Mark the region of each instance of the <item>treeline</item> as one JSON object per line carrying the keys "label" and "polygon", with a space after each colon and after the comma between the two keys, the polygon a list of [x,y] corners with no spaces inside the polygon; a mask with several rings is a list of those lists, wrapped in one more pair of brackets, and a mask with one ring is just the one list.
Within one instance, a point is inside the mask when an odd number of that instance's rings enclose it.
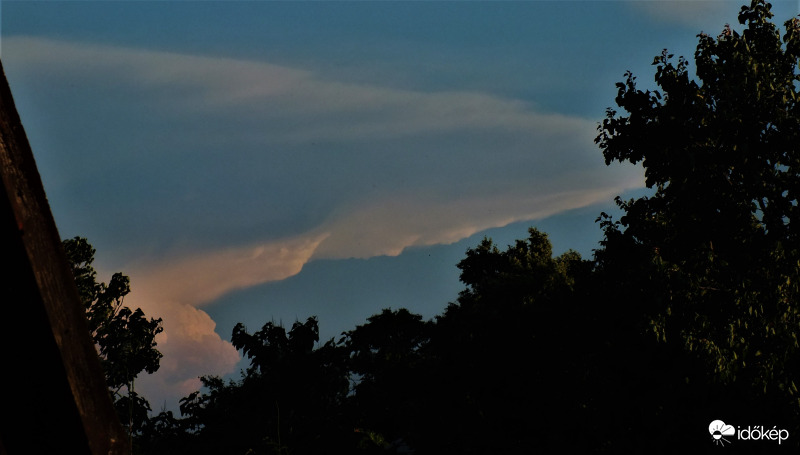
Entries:
{"label": "treeline", "polygon": [[[237,324],[231,341],[251,362],[236,382],[205,376],[203,389],[180,400],[180,416],[165,412],[130,423],[140,453],[244,454],[395,453],[437,454],[592,453],[678,453],[719,449],[737,454],[800,449],[800,344],[800,98],[797,66],[800,55],[800,20],[791,18],[780,31],[771,21],[770,4],[757,0],[741,9],[742,34],[726,26],[718,37],[699,34],[693,79],[687,60],[664,53],[654,59],[656,91],[640,90],[632,73],[619,83],[616,103],[624,113],[609,108],[595,139],[607,162],[641,163],[652,196],[617,202],[624,215],[617,220],[603,213],[598,219],[604,238],[590,261],[571,251],[555,258],[546,235],[532,228],[528,238],[502,249],[485,239],[458,264],[465,288],[440,316],[428,321],[405,310],[385,310],[339,338],[321,343],[315,317],[286,328],[269,323],[254,333]],[[744,440],[738,429],[784,430],[789,436],[779,441],[768,437]],[[718,419],[731,427],[709,427]]]}
{"label": "treeline", "polygon": [[[641,245],[623,253],[626,270],[615,269],[609,261],[585,261],[572,251],[554,258],[546,235],[532,228],[529,237],[501,251],[487,239],[470,251],[458,265],[465,288],[443,314],[429,321],[404,309],[382,311],[339,339],[320,343],[316,318],[295,322],[290,330],[270,322],[251,334],[240,324],[233,329],[232,342],[250,361],[250,366],[236,382],[204,376],[204,389],[180,400],[180,417],[166,411],[146,421],[136,438],[138,451],[151,454],[255,454],[404,453],[428,454],[599,453],[676,453],[692,448],[711,450],[714,442],[707,425],[719,418],[731,424],[777,426],[797,436],[782,442],[742,442],[725,450],[767,451],[798,447],[798,401],[793,390],[780,388],[780,380],[791,380],[796,371],[761,385],[764,378],[755,379],[741,367],[734,379],[715,371],[714,356],[701,349],[688,349],[684,339],[660,339],[654,332],[658,302],[672,291],[657,280],[658,263],[629,264]],[[777,345],[763,357],[787,354],[791,347]],[[747,343],[759,343],[763,337],[751,337]]]}
{"label": "treeline", "polygon": [[546,236],[532,229],[530,238],[501,253],[487,239],[459,264],[468,289],[439,317],[429,322],[405,310],[384,310],[339,339],[320,344],[317,319],[298,321],[288,330],[271,322],[251,334],[240,324],[234,328],[231,341],[251,362],[240,380],[226,382],[214,377],[203,378],[205,389],[181,400],[179,420],[167,412],[156,417],[142,433],[142,448],[144,453],[254,453],[403,453],[528,453],[532,447],[560,447],[567,432],[573,432],[586,389],[584,372],[586,353],[576,333],[576,306],[568,303],[580,293],[590,266],[572,252],[554,259]]}

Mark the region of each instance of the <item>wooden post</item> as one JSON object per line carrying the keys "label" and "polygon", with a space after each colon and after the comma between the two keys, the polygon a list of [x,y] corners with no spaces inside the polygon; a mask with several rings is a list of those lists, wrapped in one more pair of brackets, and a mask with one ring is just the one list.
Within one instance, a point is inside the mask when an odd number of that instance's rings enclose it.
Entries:
{"label": "wooden post", "polygon": [[0,63],[0,177],[0,357],[0,455],[33,454],[128,454],[127,438],[115,413],[95,348],[89,334],[84,308],[78,294],[26,135],[15,107],[5,74]]}

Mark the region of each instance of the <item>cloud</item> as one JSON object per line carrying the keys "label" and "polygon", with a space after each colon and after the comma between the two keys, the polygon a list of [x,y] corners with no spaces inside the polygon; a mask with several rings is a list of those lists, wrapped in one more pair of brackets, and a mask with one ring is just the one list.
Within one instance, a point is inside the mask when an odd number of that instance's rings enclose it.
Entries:
{"label": "cloud", "polygon": [[286,239],[279,242],[259,244],[195,254],[165,263],[153,263],[128,269],[134,291],[126,301],[126,305],[142,308],[148,317],[163,318],[164,332],[157,337],[158,349],[164,354],[158,373],[143,376],[136,387],[156,405],[185,396],[200,387],[198,377],[204,375],[225,375],[231,372],[240,359],[237,350],[215,332],[215,323],[208,314],[197,307],[233,290],[266,282],[281,280],[300,271],[324,236],[310,238]]}
{"label": "cloud", "polygon": [[160,295],[156,287],[150,287],[134,273],[130,273],[133,292],[127,297],[124,304],[132,308],[141,308],[149,318],[162,318],[164,331],[156,337],[157,348],[163,355],[158,372],[150,375],[144,374],[139,376],[135,385],[136,390],[148,399],[157,413],[163,405],[174,411],[177,407],[177,399],[199,389],[200,383],[198,378],[203,375],[224,375],[231,373],[240,359],[238,351],[228,342],[222,339],[214,330],[216,325],[208,314],[188,303],[166,299]]}
{"label": "cloud", "polygon": [[534,193],[512,193],[452,201],[432,201],[421,194],[413,197],[386,199],[331,221],[324,229],[331,233],[320,245],[311,259],[366,258],[380,255],[397,256],[409,247],[453,243],[487,229],[504,226],[519,221],[541,219],[557,213],[609,200],[618,194],[618,187],[596,188],[592,191],[571,191],[538,195]]}
{"label": "cloud", "polygon": [[[66,149],[58,153],[61,175],[71,169],[65,188],[54,196],[64,198],[72,191],[71,203],[91,227],[114,223],[115,247],[130,242],[129,255],[143,252],[143,242],[153,242],[162,251],[182,242],[190,247],[227,246],[231,232],[248,243],[285,238],[318,229],[325,223],[343,223],[348,214],[377,214],[377,207],[438,201],[439,206],[483,201],[487,204],[532,195],[543,201],[552,193],[629,187],[635,176],[607,170],[593,143],[596,122],[575,117],[537,111],[531,103],[487,93],[408,90],[330,80],[312,70],[291,68],[270,63],[22,37],[6,37],[3,43],[6,68],[22,84],[31,84],[32,94],[64,86],[63,92],[76,92],[75,86],[87,87],[75,101],[112,110],[103,116],[68,105],[59,117],[81,141],[70,145],[71,136],[57,142]],[[107,193],[82,190],[96,184],[91,178],[107,181]],[[42,98],[48,110],[60,109],[53,95]],[[95,136],[112,138],[99,145],[91,142]],[[537,212],[520,203],[519,213]],[[125,117],[126,111],[132,105],[139,110]],[[123,216],[136,222],[122,222]],[[114,124],[103,123],[119,117]]]}
{"label": "cloud", "polygon": [[164,404],[169,409],[177,409],[177,398],[184,397],[200,388],[199,376],[216,375],[223,376],[232,372],[240,359],[238,351],[228,342],[224,340],[214,331],[216,325],[206,312],[189,305],[155,299],[151,300],[142,297],[141,291],[147,288],[141,285],[130,295],[136,299],[129,299],[126,304],[142,308],[149,317],[163,317],[164,332],[157,337],[157,347],[163,354],[159,370],[151,375],[144,374],[139,376],[135,389],[148,399],[157,413]]}
{"label": "cloud", "polygon": [[593,142],[597,123],[580,118],[537,110],[531,102],[479,92],[409,90],[328,79],[321,73],[264,62],[22,37],[3,38],[3,62],[12,82],[18,83],[43,112],[52,111],[58,127],[28,130],[29,137],[52,136],[49,142],[65,149],[41,160],[63,174],[58,192],[49,192],[53,207],[68,207],[80,214],[67,229],[91,237],[90,230],[101,230],[120,256],[113,263],[132,278],[133,293],[127,303],[164,320],[165,333],[157,340],[164,355],[161,371],[137,385],[158,407],[163,396],[182,396],[198,386],[197,375],[229,373],[239,359],[238,352],[215,332],[215,323],[201,307],[228,292],[296,275],[308,260],[398,255],[407,247],[454,242],[482,230],[546,216],[598,202],[642,184],[641,170],[622,166],[607,169]]}
{"label": "cloud", "polygon": [[[308,143],[320,140],[362,141],[372,139],[384,140],[430,133],[439,134],[467,129],[519,131],[532,127],[562,135],[574,127],[575,119],[557,114],[543,114],[533,111],[528,103],[477,92],[425,92],[321,79],[315,72],[261,62],[218,57],[199,56],[24,37],[9,37],[4,40],[5,59],[13,63],[15,71],[58,73],[59,77],[97,80],[97,87],[112,82],[115,87],[142,92],[141,103],[157,103],[159,109],[167,109],[178,115],[211,116],[216,117],[233,115],[239,118],[254,116],[257,124],[264,126],[260,131],[249,131],[247,137],[265,143],[288,141]],[[231,135],[221,134],[223,140],[230,141]],[[273,122],[281,128],[268,128]],[[213,127],[207,133],[218,134]]]}
{"label": "cloud", "polygon": [[138,285],[146,288],[161,300],[199,306],[213,300],[230,291],[271,281],[278,281],[294,275],[299,272],[319,244],[327,236],[319,235],[310,238],[304,237],[230,248],[195,254],[155,264],[150,263],[141,267],[133,266],[130,272],[136,279]]}
{"label": "cloud", "polygon": [[727,0],[641,0],[628,2],[632,7],[657,21],[671,24],[682,25],[702,29],[711,34],[722,29],[724,18],[730,17],[729,21],[735,21],[741,3]]}

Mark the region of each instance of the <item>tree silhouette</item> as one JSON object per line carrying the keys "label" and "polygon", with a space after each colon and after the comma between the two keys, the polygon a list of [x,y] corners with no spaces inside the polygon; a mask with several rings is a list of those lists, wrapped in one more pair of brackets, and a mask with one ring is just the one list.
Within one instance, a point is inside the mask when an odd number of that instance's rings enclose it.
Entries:
{"label": "tree silhouette", "polygon": [[590,266],[572,251],[554,259],[551,245],[545,234],[532,228],[528,240],[520,240],[502,252],[487,238],[478,247],[467,251],[466,258],[458,264],[466,288],[437,320],[431,331],[431,339],[424,351],[427,362],[425,374],[432,378],[425,383],[425,407],[421,413],[421,427],[430,429],[422,437],[412,441],[421,453],[528,453],[532,450],[557,450],[568,428],[557,423],[576,415],[574,391],[580,389],[581,375],[575,373],[579,344],[575,335],[576,297]]}
{"label": "tree silhouette", "polygon": [[625,116],[609,108],[596,140],[609,164],[613,161],[643,163],[647,186],[655,191],[652,196],[617,203],[625,214],[616,222],[605,214],[600,218],[606,235],[596,261],[609,290],[627,311],[634,307],[645,316],[647,328],[673,353],[698,367],[686,376],[687,381],[708,378],[720,389],[739,397],[741,418],[766,417],[795,422],[800,403],[797,387],[800,262],[798,197],[800,186],[800,116],[797,63],[800,56],[800,20],[787,20],[783,35],[771,21],[771,4],[756,0],[741,9],[738,21],[745,27],[741,34],[727,25],[716,39],[701,33],[695,56],[697,81],[690,78],[689,61],[679,57],[677,64],[666,50],[653,60],[658,91],[640,91],[631,72],[619,86],[616,104],[626,112]]}
{"label": "tree silhouette", "polygon": [[155,336],[163,330],[160,319],[147,318],[141,309],[132,310],[123,304],[124,297],[130,293],[130,279],[120,273],[114,273],[108,284],[97,281],[97,274],[92,265],[96,251],[85,238],[77,237],[62,241],[81,299],[85,306],[91,334],[97,347],[108,385],[112,393],[120,419],[132,434],[140,432],[145,424],[150,406],[146,399],[135,393],[134,386],[135,378],[143,371],[151,374],[158,370],[162,355],[156,348]]}
{"label": "tree silhouette", "polygon": [[393,444],[414,443],[425,429],[420,429],[421,416],[428,410],[426,401],[433,371],[425,349],[430,340],[431,323],[422,320],[421,316],[402,309],[395,311],[385,309],[380,313],[369,317],[366,324],[360,325],[353,330],[345,333],[343,347],[349,356],[349,369],[357,379],[351,399],[352,405],[355,410],[359,431],[382,442],[372,441],[388,450]]}
{"label": "tree silhouette", "polygon": [[201,377],[207,392],[196,392],[181,400],[180,409],[190,433],[195,435],[183,449],[184,453],[314,454],[337,453],[354,446],[354,427],[344,412],[344,405],[349,389],[346,355],[332,340],[318,347],[319,331],[316,319],[312,317],[303,322],[295,322],[288,333],[281,325],[270,322],[254,333],[248,333],[243,324],[236,324],[231,339],[234,346],[250,359],[250,365],[240,380],[226,382],[217,377]]}

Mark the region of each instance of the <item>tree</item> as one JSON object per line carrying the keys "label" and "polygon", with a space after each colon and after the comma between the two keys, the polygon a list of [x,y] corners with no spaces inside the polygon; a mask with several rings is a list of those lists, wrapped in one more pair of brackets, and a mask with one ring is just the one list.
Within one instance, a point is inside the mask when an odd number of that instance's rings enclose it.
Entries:
{"label": "tree", "polygon": [[465,288],[456,302],[449,305],[444,314],[436,318],[429,343],[424,352],[427,359],[424,408],[419,419],[431,429],[419,441],[424,453],[524,453],[559,450],[572,427],[559,422],[578,419],[580,411],[577,405],[583,389],[583,360],[586,350],[582,340],[584,290],[592,265],[572,251],[554,258],[547,234],[530,228],[528,239],[517,241],[502,251],[489,239],[484,239],[477,247],[468,250],[465,258],[458,265]]}
{"label": "tree", "polygon": [[741,34],[727,25],[716,39],[701,33],[695,55],[696,79],[691,78],[688,61],[681,57],[676,63],[666,50],[654,59],[656,91],[637,90],[636,78],[629,72],[618,86],[617,105],[626,111],[624,116],[609,107],[596,139],[607,161],[642,163],[652,196],[617,203],[625,214],[617,222],[604,214],[601,218],[606,237],[596,257],[598,269],[605,277],[608,292],[645,315],[653,334],[661,341],[702,362],[702,372],[721,386],[736,387],[739,393],[770,404],[794,402],[794,412],[800,411],[798,333],[800,329],[800,207],[800,119],[798,61],[800,54],[800,20],[787,20],[783,35],[771,21],[771,4],[756,0],[741,9],[738,21],[745,27]]}
{"label": "tree", "polygon": [[241,322],[234,327],[230,342],[251,360],[240,381],[225,381],[217,377],[201,377],[206,392],[197,391],[181,400],[181,411],[194,438],[181,452],[190,453],[308,454],[345,453],[356,446],[353,424],[344,411],[349,388],[349,378],[345,353],[332,340],[318,347],[319,331],[316,319],[312,317],[303,322],[295,322],[288,332],[281,325],[270,322],[254,333],[249,333]]}
{"label": "tree", "polygon": [[130,293],[130,279],[120,273],[114,273],[108,284],[97,281],[97,274],[92,265],[96,251],[85,238],[76,237],[62,242],[72,270],[81,299],[85,307],[91,334],[97,348],[109,387],[122,422],[127,425],[131,433],[139,432],[145,423],[150,406],[146,399],[135,393],[134,380],[143,371],[151,374],[158,370],[162,354],[157,350],[155,338],[163,329],[161,319],[148,319],[140,308],[133,310],[123,305],[124,297]]}
{"label": "tree", "polygon": [[[376,445],[389,450],[394,442],[398,446],[404,443],[416,443],[420,438],[419,433],[427,428],[420,428],[420,423],[426,419],[422,415],[429,410],[426,391],[436,378],[431,375],[433,369],[426,348],[431,336],[432,322],[422,321],[422,316],[412,313],[405,309],[395,310],[385,309],[380,313],[369,317],[366,323],[344,334],[343,347],[349,355],[349,370],[357,377],[351,399],[356,414],[356,422],[360,432],[370,436],[372,441],[382,441]],[[369,441],[365,440],[362,445],[366,445]]]}

